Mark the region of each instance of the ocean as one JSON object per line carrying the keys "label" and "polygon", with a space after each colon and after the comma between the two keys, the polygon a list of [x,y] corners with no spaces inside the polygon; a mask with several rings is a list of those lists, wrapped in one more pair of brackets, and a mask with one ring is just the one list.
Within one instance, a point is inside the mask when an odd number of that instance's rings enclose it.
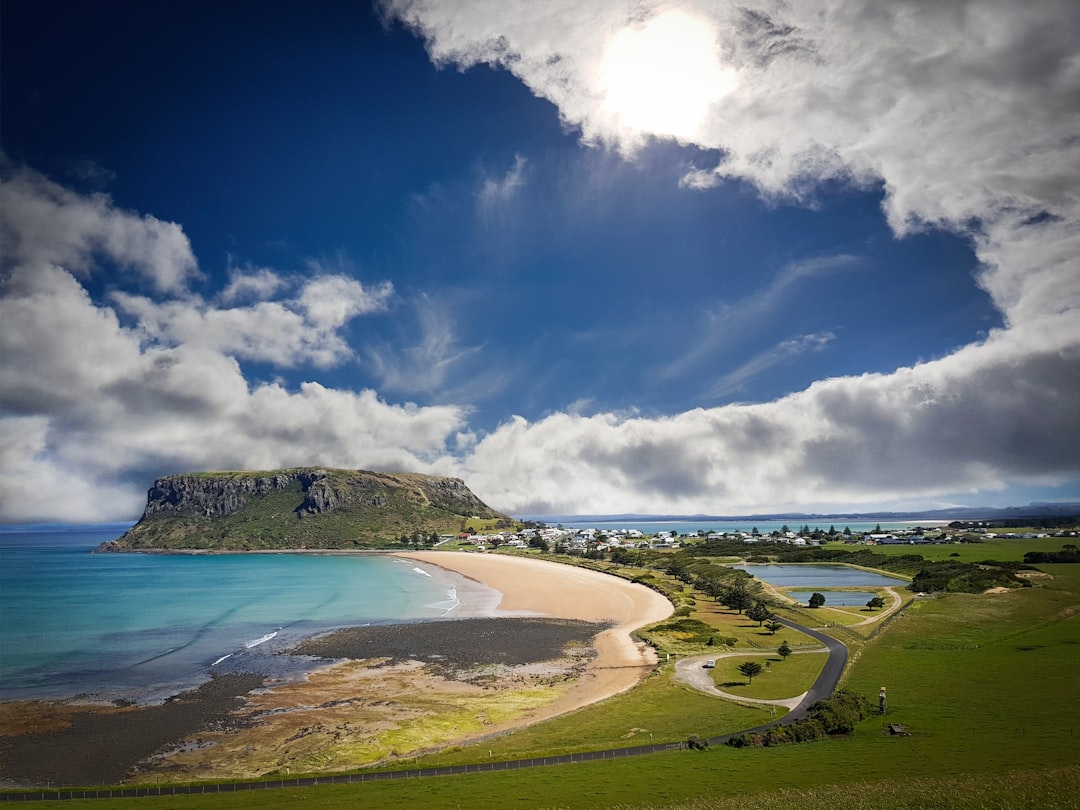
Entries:
{"label": "ocean", "polygon": [[213,673],[258,672],[288,678],[312,667],[314,662],[277,654],[307,635],[342,626],[438,619],[459,605],[454,582],[436,569],[381,555],[255,554],[185,555],[90,553],[103,541],[116,538],[125,527],[110,526],[34,531],[8,527],[0,532],[0,700],[82,698],[155,702],[205,682]]}

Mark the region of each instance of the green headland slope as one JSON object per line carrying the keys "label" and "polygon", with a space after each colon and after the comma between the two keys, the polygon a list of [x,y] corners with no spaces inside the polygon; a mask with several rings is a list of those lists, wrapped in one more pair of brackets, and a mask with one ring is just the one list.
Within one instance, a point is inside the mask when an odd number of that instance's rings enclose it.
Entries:
{"label": "green headland slope", "polygon": [[272,471],[210,472],[172,475],[157,479],[148,492],[147,506],[139,522],[118,539],[102,546],[103,551],[148,550],[207,550],[340,549],[396,545],[401,536],[429,538],[433,534],[457,533],[470,517],[514,523],[512,519],[483,504],[460,479],[413,474],[318,468],[298,468]]}

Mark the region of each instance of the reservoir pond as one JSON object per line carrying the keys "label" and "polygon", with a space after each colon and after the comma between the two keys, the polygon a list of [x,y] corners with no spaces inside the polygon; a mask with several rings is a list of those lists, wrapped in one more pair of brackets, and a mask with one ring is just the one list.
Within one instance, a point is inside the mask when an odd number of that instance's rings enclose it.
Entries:
{"label": "reservoir pond", "polygon": [[[825,607],[865,606],[868,601],[878,594],[869,592],[829,591],[821,594],[826,598]],[[808,590],[804,591],[789,591],[785,594],[803,605],[807,604],[814,591]]]}
{"label": "reservoir pond", "polygon": [[[789,564],[762,564],[760,565],[741,565],[733,566],[777,587],[817,589],[823,588],[905,586],[907,581],[900,578],[841,565]],[[871,597],[866,596],[861,604]],[[832,604],[839,604],[833,600]]]}

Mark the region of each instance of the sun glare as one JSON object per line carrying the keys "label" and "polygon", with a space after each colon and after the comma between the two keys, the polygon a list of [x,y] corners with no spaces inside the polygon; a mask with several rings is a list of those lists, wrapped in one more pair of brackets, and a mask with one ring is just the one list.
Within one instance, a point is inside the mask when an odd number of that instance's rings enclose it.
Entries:
{"label": "sun glare", "polygon": [[600,71],[601,88],[604,94],[603,108],[623,127],[643,133],[680,138],[689,138],[696,134],[710,106],[735,88],[735,71],[721,66],[717,54],[715,28],[706,20],[681,11],[669,11],[641,25],[624,28],[611,38],[605,50]]}

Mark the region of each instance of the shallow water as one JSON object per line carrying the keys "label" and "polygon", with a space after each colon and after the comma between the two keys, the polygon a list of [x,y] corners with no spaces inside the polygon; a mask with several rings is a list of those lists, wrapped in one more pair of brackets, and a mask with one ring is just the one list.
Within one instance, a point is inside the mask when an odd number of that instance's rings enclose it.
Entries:
{"label": "shallow water", "polygon": [[302,662],[275,654],[313,633],[334,627],[440,618],[459,604],[452,584],[409,561],[374,555],[257,554],[225,555],[90,554],[97,545],[120,534],[115,527],[105,530],[34,532],[4,531],[0,538],[0,620],[3,630],[3,651],[0,657],[0,695],[2,699],[70,697],[82,693],[107,699],[156,700],[206,681],[211,672],[255,671],[286,676]]}

